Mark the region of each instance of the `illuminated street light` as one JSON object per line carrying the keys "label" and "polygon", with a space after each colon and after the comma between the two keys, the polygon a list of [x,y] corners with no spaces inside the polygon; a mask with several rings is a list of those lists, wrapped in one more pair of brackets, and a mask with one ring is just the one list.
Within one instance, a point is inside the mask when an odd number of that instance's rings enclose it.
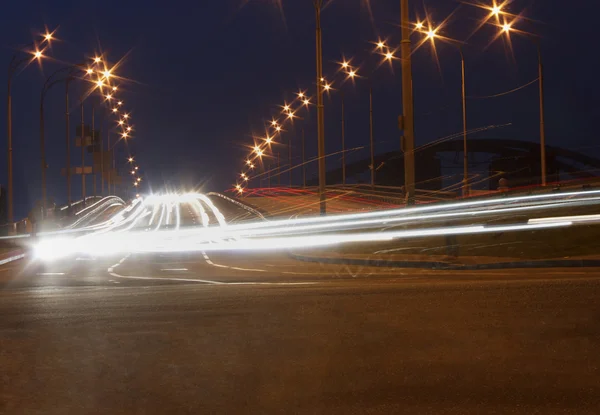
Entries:
{"label": "illuminated street light", "polygon": [[504,33],[508,33],[512,30],[511,26],[512,25],[508,23],[504,23],[502,26],[502,30]]}
{"label": "illuminated street light", "polygon": [[135,168],[136,172],[139,168],[139,166],[136,166]]}
{"label": "illuminated street light", "polygon": [[343,61],[345,62],[341,62],[343,63],[341,64],[342,68],[347,69],[349,67],[349,63],[347,61]]}
{"label": "illuminated street light", "polygon": [[249,166],[253,165],[251,164],[253,163],[249,160],[246,160],[246,164]]}
{"label": "illuminated street light", "polygon": [[253,169],[254,169],[255,165],[254,167],[254,164],[250,164],[250,168]]}
{"label": "illuminated street light", "polygon": [[41,51],[36,51],[35,53],[34,51],[34,56],[36,59],[40,59],[43,55]]}
{"label": "illuminated street light", "polygon": [[427,33],[427,38],[429,39],[433,39],[437,36],[435,32],[435,30],[429,30]]}
{"label": "illuminated street light", "polygon": [[108,94],[105,96],[107,100],[111,100],[113,98],[111,94]]}
{"label": "illuminated street light", "polygon": [[98,88],[102,88],[104,86],[104,82],[102,80],[98,80],[96,83],[96,84]]}
{"label": "illuminated street light", "polygon": [[291,119],[293,119],[295,116],[293,112],[289,112],[288,114],[288,118]]}
{"label": "illuminated street light", "polygon": [[129,133],[132,129],[132,127],[130,126],[129,127],[128,125],[127,130]]}
{"label": "illuminated street light", "polygon": [[118,87],[117,86],[113,86],[112,89],[113,91],[117,91]]}
{"label": "illuminated street light", "polygon": [[117,111],[117,108],[113,108],[112,111],[113,113],[117,113],[118,109]]}
{"label": "illuminated street light", "polygon": [[262,157],[264,153],[263,152],[263,151],[259,149],[259,150],[256,151],[256,153],[258,157]]}
{"label": "illuminated street light", "polygon": [[351,70],[348,74],[349,77],[353,79],[356,75],[356,72],[353,70]]}
{"label": "illuminated street light", "polygon": [[135,175],[135,170],[132,170],[131,173],[133,175]]}
{"label": "illuminated street light", "polygon": [[89,68],[86,70],[86,72],[89,76],[90,75],[93,73],[93,69]]}
{"label": "illuminated street light", "polygon": [[129,116],[126,112],[123,116],[123,118],[127,119]]}
{"label": "illuminated street light", "polygon": [[103,60],[99,57],[95,57],[94,59],[94,63],[98,64],[99,63]]}
{"label": "illuminated street light", "polygon": [[279,132],[281,131],[281,128],[279,125],[275,127],[275,129],[278,133]]}
{"label": "illuminated street light", "polygon": [[125,131],[123,134],[122,132],[122,138],[125,139],[129,136],[128,135]]}
{"label": "illuminated street light", "polygon": [[325,84],[324,87],[325,90],[328,91],[331,89],[331,85],[329,84]]}
{"label": "illuminated street light", "polygon": [[136,186],[137,188],[138,184],[137,182],[136,182],[134,182],[134,186]]}
{"label": "illuminated street light", "polygon": [[304,98],[305,95],[304,92],[300,91],[301,92],[298,92],[297,96],[300,98]]}
{"label": "illuminated street light", "polygon": [[304,105],[308,106],[310,104],[310,100],[308,99],[304,99],[303,104],[304,102]]}
{"label": "illuminated street light", "polygon": [[494,5],[491,9],[491,11],[492,15],[497,16],[499,15],[501,11],[501,7],[496,5]]}
{"label": "illuminated street light", "polygon": [[129,161],[130,163],[134,161],[133,157],[129,157],[128,159],[128,163]]}
{"label": "illuminated street light", "polygon": [[376,44],[376,45],[378,49],[382,49],[386,46],[384,42],[380,41]]}
{"label": "illuminated street light", "polygon": [[388,52],[384,55],[386,60],[391,61],[394,57],[394,56],[392,52]]}
{"label": "illuminated street light", "polygon": [[53,38],[52,33],[47,33],[45,34],[44,35],[44,40],[48,42],[50,42]]}
{"label": "illuminated street light", "polygon": [[124,103],[122,101],[118,101],[117,105],[120,106]]}
{"label": "illuminated street light", "polygon": [[271,144],[272,142],[272,137],[271,137],[267,135],[266,139],[265,140],[267,144]]}
{"label": "illuminated street light", "polygon": [[118,123],[119,125],[123,125],[124,123],[124,121],[123,120],[119,120]]}
{"label": "illuminated street light", "polygon": [[417,22],[415,25],[416,29],[418,30],[422,30],[424,25],[422,22]]}

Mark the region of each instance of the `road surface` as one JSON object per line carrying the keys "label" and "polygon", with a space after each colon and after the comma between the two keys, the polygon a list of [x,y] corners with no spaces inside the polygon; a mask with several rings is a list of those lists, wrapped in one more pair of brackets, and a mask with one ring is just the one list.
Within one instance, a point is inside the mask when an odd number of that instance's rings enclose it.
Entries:
{"label": "road surface", "polygon": [[[25,260],[0,266],[0,368],[0,414],[111,413],[115,414],[216,413],[446,413],[453,414],[476,413],[597,413],[600,405],[600,273],[599,269],[459,272],[373,268],[299,263],[284,253],[195,253],[117,255],[109,257],[76,256],[45,264]],[[193,209],[183,207],[180,226],[191,226],[203,222]],[[245,214],[236,207],[214,200],[227,220]]]}

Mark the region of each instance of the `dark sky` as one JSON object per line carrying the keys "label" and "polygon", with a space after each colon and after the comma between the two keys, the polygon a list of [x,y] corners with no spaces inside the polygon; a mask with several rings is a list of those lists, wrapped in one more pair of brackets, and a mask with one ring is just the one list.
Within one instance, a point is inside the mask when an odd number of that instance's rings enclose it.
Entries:
{"label": "dark sky", "polygon": [[[282,0],[282,11],[274,0],[169,1],[35,1],[3,2],[0,14],[0,53],[5,66],[17,46],[31,42],[46,24],[51,29],[58,27],[58,39],[49,53],[59,61],[45,61],[42,70],[33,64],[13,80],[13,123],[16,217],[25,215],[29,206],[40,197],[39,96],[45,77],[63,65],[88,59],[101,48],[112,63],[125,57],[118,73],[132,81],[122,84],[121,96],[132,114],[136,133],[130,148],[141,165],[148,185],[158,188],[166,184],[222,191],[234,183],[254,134],[264,134],[264,122],[301,87],[314,95],[314,12],[311,0]],[[600,5],[598,1],[514,0],[507,10],[532,20],[521,20],[515,27],[541,35],[545,64],[548,143],[595,155],[600,154],[596,124],[600,113],[596,23]],[[362,0],[332,0],[323,13],[324,74],[331,79],[343,54],[361,67],[358,73],[372,72],[376,146],[377,152],[393,151],[398,145],[397,116],[401,111],[400,65],[378,67],[371,42],[382,36],[392,45],[399,45],[399,0],[371,0],[372,16]],[[431,0],[424,2],[412,1],[411,9],[423,18],[426,9],[434,24],[452,15],[440,34],[460,40],[470,39],[464,48],[467,65],[467,96],[483,96],[499,93],[527,83],[537,76],[536,48],[524,38],[513,36],[513,53],[502,40],[489,44],[497,29],[488,25],[471,34],[486,11],[451,0]],[[428,44],[413,54],[417,146],[461,131],[460,62],[454,47],[438,45],[439,67]],[[473,129],[495,125],[512,124],[475,134],[471,138],[510,138],[539,141],[537,84],[504,97],[484,100],[469,100],[469,127]],[[59,175],[64,162],[64,88],[56,87],[46,97],[48,192],[62,202],[65,198],[65,179]],[[365,79],[345,86],[348,148],[366,144],[368,137],[368,87]],[[340,150],[339,92],[326,99],[326,152]],[[307,131],[307,155],[316,155],[315,107],[290,134],[297,143],[301,123]],[[0,183],[6,183],[6,138],[0,146]],[[73,179],[73,196],[81,194],[80,180]],[[367,156],[367,149],[348,156],[350,161]],[[338,157],[328,159],[329,167],[339,167]],[[0,118],[0,131],[6,132],[6,118]],[[76,105],[71,112],[74,121],[80,118]],[[6,114],[5,99],[1,100],[0,113]],[[316,173],[316,166],[310,166],[309,174]]]}

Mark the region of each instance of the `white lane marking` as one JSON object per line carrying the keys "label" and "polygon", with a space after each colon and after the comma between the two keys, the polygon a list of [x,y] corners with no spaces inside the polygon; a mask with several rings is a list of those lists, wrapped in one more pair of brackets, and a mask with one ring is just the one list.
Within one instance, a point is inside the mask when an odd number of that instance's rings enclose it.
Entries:
{"label": "white lane marking", "polygon": [[65,275],[65,273],[61,272],[48,272],[44,273],[38,273],[35,275],[42,276],[50,276]]}
{"label": "white lane marking", "polygon": [[116,278],[142,280],[153,280],[174,281],[191,282],[202,283],[212,285],[313,285],[318,283],[316,282],[300,282],[296,283],[290,282],[223,282],[210,280],[186,278],[160,277],[129,276],[119,274],[113,271],[116,268],[124,262],[131,254],[128,254],[117,263],[107,269],[107,272],[112,276]]}
{"label": "white lane marking", "polygon": [[164,269],[161,269],[161,271],[188,271],[188,269],[186,268],[168,268]]}
{"label": "white lane marking", "polygon": [[260,269],[254,269],[238,267],[224,265],[222,264],[217,264],[210,260],[208,255],[207,255],[205,251],[201,251],[206,263],[212,266],[220,268],[224,268],[229,269],[242,271],[257,272],[267,272],[266,270]]}
{"label": "white lane marking", "polygon": [[96,258],[82,257],[78,257],[77,256],[76,261],[94,261],[98,260]]}
{"label": "white lane marking", "polygon": [[0,265],[2,265],[21,259],[25,257],[25,254],[21,254],[19,255],[11,256],[11,257],[1,260],[0,261]]}

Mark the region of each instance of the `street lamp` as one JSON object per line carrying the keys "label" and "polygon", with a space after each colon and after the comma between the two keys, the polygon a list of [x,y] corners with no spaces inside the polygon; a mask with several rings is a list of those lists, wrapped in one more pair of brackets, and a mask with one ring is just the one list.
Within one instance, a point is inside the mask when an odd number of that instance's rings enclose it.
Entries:
{"label": "street lamp", "polygon": [[[8,195],[7,208],[7,222],[12,223],[14,219],[13,209],[14,205],[13,198],[13,164],[12,153],[13,149],[12,144],[12,97],[11,90],[13,77],[21,66],[26,63],[35,60],[39,61],[44,57],[43,52],[35,48],[35,52],[31,52],[33,58],[29,57],[19,58],[19,54],[14,54],[8,66],[7,89],[7,156],[8,160],[7,164],[8,172],[8,176],[7,191]],[[45,33],[43,41],[49,44],[53,37],[51,33]],[[28,47],[32,48],[35,47],[35,43],[31,43]]]}
{"label": "street lamp", "polygon": [[[67,136],[66,140],[67,144],[67,168],[68,204],[70,204],[70,171],[69,173],[70,164],[69,127],[68,85],[73,78],[73,74],[76,70],[81,68],[84,64],[78,64],[61,68],[56,71],[47,78],[41,91],[40,106],[40,142],[41,160],[42,182],[42,195],[43,217],[45,217],[47,206],[47,197],[46,174],[47,164],[45,150],[45,130],[44,103],[46,94],[49,89],[56,84],[64,81],[66,84],[65,94],[66,92],[66,123],[67,127],[66,132]],[[58,76],[66,72],[66,77],[60,78]]]}
{"label": "street lamp", "polygon": [[[470,193],[469,183],[468,162],[467,130],[466,92],[465,69],[465,61],[463,51],[460,44],[456,44],[448,39],[446,43],[456,48],[459,53],[461,61],[461,92],[463,127],[463,183],[462,190],[463,196],[468,196]],[[437,34],[437,28],[431,28],[423,33],[426,35],[426,39],[431,41],[434,46],[436,38],[440,38]],[[414,26],[418,27],[419,23]]]}
{"label": "street lamp", "polygon": [[540,41],[538,37],[528,33],[515,30],[512,23],[506,22],[501,25],[502,33],[509,37],[511,32],[515,32],[525,37],[534,43],[537,49],[538,65],[539,104],[540,120],[540,146],[541,168],[541,185],[546,187],[547,181],[546,149],[545,130],[545,120],[544,97],[544,75]]}
{"label": "street lamp", "polygon": [[412,77],[412,54],[410,36],[409,0],[400,0],[401,51],[402,85],[402,102],[403,114],[401,126],[404,132],[404,143],[403,148],[404,154],[405,188],[406,200],[408,204],[414,203],[415,189],[414,140],[414,107]]}

